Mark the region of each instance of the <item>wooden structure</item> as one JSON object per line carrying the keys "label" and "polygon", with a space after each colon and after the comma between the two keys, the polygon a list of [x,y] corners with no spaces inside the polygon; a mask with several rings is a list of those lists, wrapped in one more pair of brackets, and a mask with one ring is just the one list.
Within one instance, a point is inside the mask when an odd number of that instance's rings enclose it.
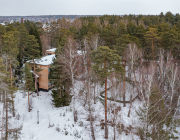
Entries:
{"label": "wooden structure", "polygon": [[[38,86],[39,90],[48,91],[50,89],[51,85],[49,81],[49,70],[50,66],[53,62],[53,61],[55,58],[55,54],[56,48],[51,49],[47,50],[46,51],[46,55],[39,59],[35,59],[35,67],[41,71],[34,73],[33,73],[36,77],[38,81]],[[32,65],[32,68],[34,64],[32,64],[33,62],[34,61],[29,61]],[[32,69],[33,71],[33,68]]]}

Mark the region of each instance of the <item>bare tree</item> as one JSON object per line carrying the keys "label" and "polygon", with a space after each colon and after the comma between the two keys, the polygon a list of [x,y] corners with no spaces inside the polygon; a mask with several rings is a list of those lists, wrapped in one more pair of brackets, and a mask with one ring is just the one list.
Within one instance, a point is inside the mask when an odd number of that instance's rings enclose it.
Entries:
{"label": "bare tree", "polygon": [[[86,37],[84,40],[84,44],[85,48],[83,52],[83,63],[85,71],[85,86],[86,88],[84,89],[87,89],[85,97],[85,104],[84,104],[85,106],[87,101],[88,103],[88,110],[89,114],[90,126],[92,139],[95,140],[94,125],[93,121],[94,121],[93,115],[92,112],[92,96],[93,98],[92,89],[92,80],[94,83],[96,79],[93,79],[92,74],[93,76],[93,70],[92,72],[91,65],[90,54],[91,50],[88,46],[88,41]],[[95,90],[94,92],[94,99],[95,97]],[[94,85],[94,90],[96,86],[97,85]],[[97,44],[95,43],[95,47],[98,47],[96,46]],[[95,98],[94,101],[95,103]]]}
{"label": "bare tree", "polygon": [[132,92],[130,92],[130,105],[128,113],[128,117],[130,117],[131,110],[132,106],[132,98],[135,93],[135,85],[136,79],[135,68],[137,64],[139,57],[140,59],[141,54],[137,47],[138,46],[134,43],[130,43],[129,45],[128,43],[128,48],[127,53],[130,55],[127,55],[127,61],[129,62],[128,66],[128,70],[130,74],[129,73],[130,77],[129,77],[133,82],[132,86],[133,86]]}
{"label": "bare tree", "polygon": [[170,104],[170,108],[172,108],[173,99],[174,97],[174,93],[175,85],[177,77],[177,67],[176,63],[174,63],[170,62],[168,68],[169,71],[167,76],[168,78],[169,83],[171,88],[171,95]]}
{"label": "bare tree", "polygon": [[113,126],[114,139],[113,137],[114,140],[116,139],[116,133],[117,117],[118,113],[120,110],[119,106],[118,108],[117,106],[115,102],[114,102],[117,98],[118,96],[118,92],[119,88],[118,88],[120,84],[119,85],[120,81],[120,77],[119,74],[113,73],[112,74],[110,79],[111,83],[111,96],[113,103],[112,101],[111,103],[113,118],[112,124]]}
{"label": "bare tree", "polygon": [[[79,60],[78,54],[77,50],[78,52],[78,45],[76,41],[70,36],[67,39],[67,40],[64,47],[62,48],[63,50],[63,54],[62,52],[58,54],[58,58],[64,63],[66,68],[65,68],[69,73],[71,78],[72,84],[71,92],[73,95],[73,100],[72,98],[73,105],[75,102],[75,97],[76,99],[75,90],[74,88],[76,88],[75,85],[75,76],[77,72],[78,68],[77,70],[77,64]],[[73,111],[75,115],[76,110],[74,105],[73,106]]]}

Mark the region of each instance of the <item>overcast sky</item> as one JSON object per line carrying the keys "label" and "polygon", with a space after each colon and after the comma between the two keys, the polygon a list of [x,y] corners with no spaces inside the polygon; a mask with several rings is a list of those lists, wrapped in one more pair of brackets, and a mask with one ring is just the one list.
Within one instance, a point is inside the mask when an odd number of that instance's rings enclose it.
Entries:
{"label": "overcast sky", "polygon": [[29,15],[93,15],[114,14],[118,15],[129,14],[159,14],[160,12],[164,12],[170,11],[173,13],[180,13],[180,0],[0,0],[0,16],[14,16],[18,15],[22,16]]}

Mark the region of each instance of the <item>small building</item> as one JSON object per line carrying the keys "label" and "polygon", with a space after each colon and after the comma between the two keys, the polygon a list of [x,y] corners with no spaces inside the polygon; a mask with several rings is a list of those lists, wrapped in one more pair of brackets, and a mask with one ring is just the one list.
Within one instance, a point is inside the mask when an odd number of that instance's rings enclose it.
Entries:
{"label": "small building", "polygon": [[[54,48],[52,49],[46,50],[46,55],[39,59],[35,59],[35,65],[36,65],[35,67],[41,71],[37,72],[35,73],[37,74],[35,74],[38,81],[38,84],[37,82],[39,90],[41,90],[48,91],[51,87],[51,85],[49,81],[49,70],[50,66],[53,62],[53,61],[55,58],[55,54],[56,48]],[[32,63],[32,61],[28,61],[31,63]],[[33,68],[33,65],[32,66]]]}

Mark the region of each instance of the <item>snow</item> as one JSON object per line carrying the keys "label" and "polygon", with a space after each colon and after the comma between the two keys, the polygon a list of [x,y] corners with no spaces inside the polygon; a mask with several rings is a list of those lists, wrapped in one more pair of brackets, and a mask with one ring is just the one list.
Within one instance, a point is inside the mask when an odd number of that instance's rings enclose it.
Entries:
{"label": "snow", "polygon": [[5,26],[5,23],[0,23],[1,25]]}
{"label": "snow", "polygon": [[[80,90],[82,90],[84,85],[82,81],[76,81],[74,90],[75,94],[70,105],[65,107],[55,108],[53,104],[52,105],[52,100],[51,91],[47,92],[40,92],[40,96],[37,96],[34,92],[30,97],[30,101],[32,105],[32,110],[28,113],[28,101],[27,92],[21,91],[23,90],[19,90],[13,95],[15,96],[14,101],[16,113],[16,117],[9,119],[9,123],[12,128],[17,128],[22,127],[20,136],[20,140],[51,140],[49,139],[58,140],[60,139],[65,140],[91,140],[91,136],[90,121],[87,120],[89,113],[87,104],[85,104],[84,96],[79,96]],[[131,125],[134,126],[138,126],[139,122],[135,111],[139,106],[139,101],[134,101],[132,107],[131,116],[127,117],[129,109],[129,105],[127,103],[126,107],[123,107],[123,104],[115,103],[112,101],[108,101],[108,120],[112,121],[113,117],[112,113],[112,105],[115,105],[116,107],[120,106],[121,108],[120,112],[117,115],[117,121],[124,125],[125,128]],[[94,126],[95,136],[97,140],[104,140],[104,129],[101,129],[100,123],[104,118],[104,106],[97,97],[96,104],[92,103],[91,104],[92,111],[92,115],[94,119],[93,126]],[[116,128],[117,132],[116,133],[116,139],[128,140],[135,139],[140,139],[133,133],[126,135],[123,131],[120,135],[117,128]],[[110,125],[108,125],[109,139],[113,139],[113,127]],[[77,122],[74,122],[73,113],[73,109],[76,109],[78,118]],[[105,89],[99,85],[97,87],[97,96],[100,97],[99,93]],[[39,110],[39,124],[37,124],[37,113]],[[18,120],[17,117],[19,114],[20,118]],[[107,93],[110,94],[110,92]]]}
{"label": "snow", "polygon": [[56,50],[56,48],[52,48],[45,51],[49,52],[55,52]]}
{"label": "snow", "polygon": [[[70,106],[60,108],[56,108],[52,105],[52,101],[51,92],[40,92],[40,96],[36,96],[36,95],[31,96],[32,105],[32,109],[31,112],[28,112],[27,95],[28,94],[21,91],[17,91],[15,94],[15,104],[16,114],[17,114],[21,115],[20,120],[12,121],[12,124],[16,124],[16,128],[17,127],[23,126],[22,129],[20,138],[23,140],[51,140],[49,139],[57,140],[61,139],[64,140],[68,140],[81,139],[77,137],[83,136],[83,132],[83,128],[79,127],[78,124],[74,124],[72,110]],[[39,124],[37,124],[37,111],[39,111]],[[85,135],[84,135],[85,138],[87,136]],[[67,135],[64,133],[68,133]]]}
{"label": "snow", "polygon": [[83,55],[83,51],[81,50],[77,50],[77,54],[79,55]]}
{"label": "snow", "polygon": [[[48,55],[41,57],[43,58],[37,59],[35,59],[35,63],[39,65],[48,65],[52,64],[54,59],[55,59],[55,54],[50,54],[52,55]],[[56,50],[56,48],[53,48],[45,51],[51,52],[55,52]],[[26,61],[32,63],[33,63],[33,62],[31,59],[30,61]]]}
{"label": "snow", "polygon": [[[75,93],[69,106],[57,108],[53,106],[52,100],[51,91],[47,92],[40,92],[40,96],[37,96],[34,92],[30,97],[30,101],[32,105],[32,110],[28,113],[28,100],[27,93],[19,89],[14,95],[15,96],[14,101],[16,113],[16,117],[11,117],[9,120],[9,127],[14,128],[18,128],[22,126],[22,128],[20,136],[20,140],[60,140],[58,139],[67,140],[91,140],[91,134],[90,121],[86,119],[88,119],[89,113],[88,109],[88,105],[85,101],[85,96],[79,95],[87,93],[80,93],[80,91],[84,91],[84,83],[81,81],[75,81],[74,89],[71,91]],[[116,139],[127,140],[137,140],[141,139],[136,135],[136,128],[142,125],[137,116],[136,111],[142,104],[139,100],[135,100],[132,104],[131,113],[129,118],[128,116],[129,108],[130,104],[126,104],[126,107],[123,107],[123,104],[111,101],[108,101],[108,121],[112,121],[114,116],[112,112],[114,108],[120,107],[120,110],[117,114],[116,125],[117,123],[116,132]],[[94,119],[93,123],[96,140],[104,140],[104,129],[101,129],[101,122],[104,121],[104,104],[100,100],[100,92],[104,91],[104,86],[98,85],[96,89],[97,92],[96,97],[97,95],[96,104],[91,102],[92,115]],[[113,126],[108,125],[109,138],[110,140],[114,138]],[[73,110],[75,109],[77,112],[77,122],[74,122]],[[129,94],[133,91],[131,91],[129,86],[127,84],[127,91],[126,95],[128,100]],[[118,125],[124,125],[124,131],[121,130],[119,131]],[[125,133],[131,125],[132,129],[128,134]],[[37,114],[39,110],[39,124],[37,124]],[[0,108],[2,111],[2,105],[0,102]],[[20,119],[16,119],[19,113]],[[111,89],[108,92],[109,96],[111,93]],[[179,131],[179,128],[176,129]]]}
{"label": "snow", "polygon": [[[53,55],[48,55],[43,57],[39,59],[35,59],[35,63],[39,65],[48,65],[52,64],[54,59],[55,59],[55,54],[51,54]],[[33,63],[33,62],[31,59],[30,61],[26,61],[32,63]]]}
{"label": "snow", "polygon": [[[127,117],[129,109],[129,104],[126,104],[126,107],[123,107],[123,104],[119,103],[116,103],[112,101],[108,101],[108,120],[111,121],[112,121],[113,117],[112,112],[112,106],[121,107],[121,109],[119,113],[116,115],[118,116],[117,121],[122,123],[125,127],[129,127],[130,125],[135,127],[140,125],[136,112],[136,111],[140,105],[141,105],[139,101],[134,101],[132,106],[131,113],[130,117]],[[97,103],[95,104],[91,103],[92,105],[92,113],[95,119],[94,122],[95,136],[97,140],[104,140],[104,129],[101,129],[100,124],[101,120],[104,120],[104,106],[97,98]],[[75,88],[76,86],[75,90],[76,94],[75,105],[74,105],[77,110],[79,115],[78,116],[83,123],[85,128],[88,129],[88,130],[90,134],[90,122],[88,122],[86,121],[88,117],[88,109],[87,105],[84,107],[83,108],[84,103],[83,101],[78,94],[78,93],[83,86],[81,82],[77,81],[76,80]],[[126,140],[139,139],[138,136],[137,136],[133,134],[134,133],[127,135],[122,132],[119,136],[118,132],[116,132],[117,136],[116,137],[117,139]],[[113,139],[113,127],[109,126],[108,127],[109,135],[109,139]],[[98,95],[96,95],[100,97],[99,93],[102,91],[104,91],[104,87],[101,87],[100,85],[97,87]],[[108,94],[112,94],[109,92],[108,90]],[[88,136],[91,138],[91,135]],[[127,95],[128,97],[128,92]]]}
{"label": "snow", "polygon": [[180,138],[180,127],[177,127],[176,130],[176,131],[179,132],[174,135]]}

